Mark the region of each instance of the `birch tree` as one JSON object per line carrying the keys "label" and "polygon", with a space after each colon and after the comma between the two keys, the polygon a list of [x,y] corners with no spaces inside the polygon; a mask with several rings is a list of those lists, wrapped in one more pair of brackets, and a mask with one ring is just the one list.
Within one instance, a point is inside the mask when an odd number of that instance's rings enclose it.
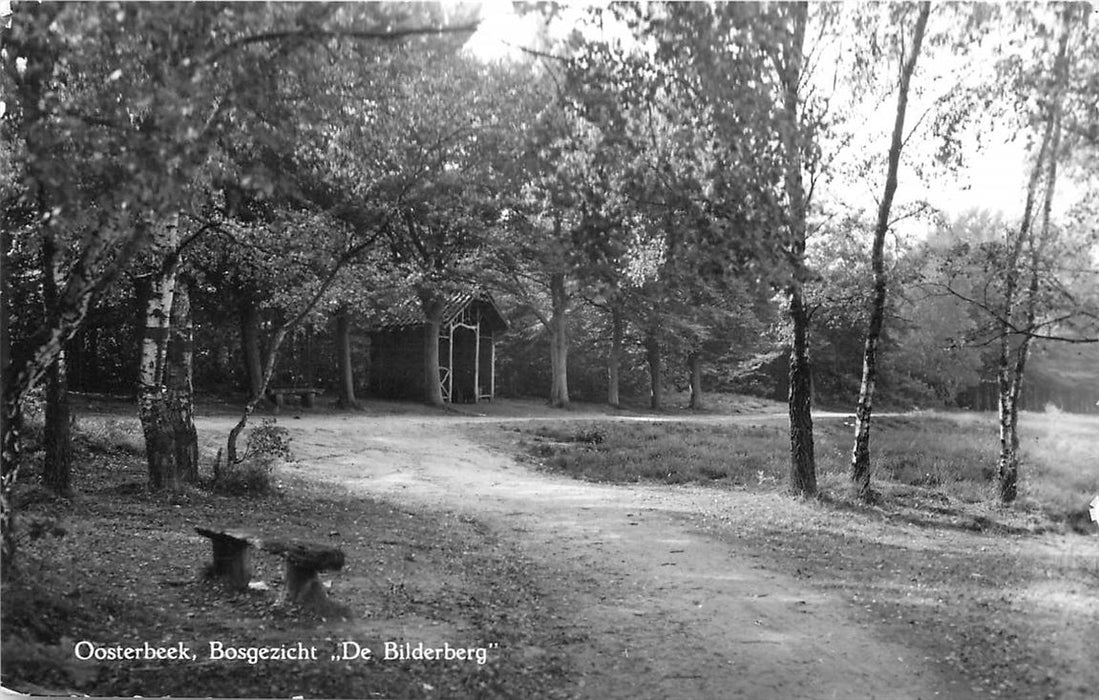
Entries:
{"label": "birch tree", "polygon": [[1042,99],[1043,108],[1039,118],[1041,136],[1028,181],[1023,211],[1018,228],[1008,243],[1008,254],[1004,264],[1003,297],[997,360],[998,407],[1000,452],[997,467],[1000,500],[1007,505],[1017,498],[1020,461],[1018,427],[1019,399],[1038,310],[1042,273],[1041,266],[1052,235],[1051,215],[1061,153],[1064,100],[1070,74],[1070,42],[1074,34],[1087,28],[1087,16],[1082,5],[1067,4],[1061,10],[1061,25],[1052,66],[1052,79]]}
{"label": "birch tree", "polygon": [[905,123],[911,82],[921,50],[930,11],[930,2],[921,2],[919,6],[910,41],[902,41],[895,116],[887,162],[884,190],[878,208],[871,249],[871,265],[873,277],[873,288],[863,354],[862,376],[857,404],[851,478],[860,498],[867,500],[871,499],[870,428],[874,390],[877,377],[877,351],[884,321],[888,283],[884,255],[885,238],[890,228],[890,213],[897,188],[901,154],[905,140]]}
{"label": "birch tree", "polygon": [[[1093,277],[1079,290],[1069,281],[1093,249],[1094,238],[1074,248],[1064,235],[1071,226],[1078,234],[1094,236],[1094,198],[1084,200],[1059,223],[1054,213],[1061,170],[1071,166],[1082,179],[1094,178],[1094,144],[1088,137],[1096,96],[1095,73],[1097,46],[1089,27],[1089,5],[1080,2],[1054,6],[1021,6],[1005,15],[1005,31],[1014,32],[1016,52],[1000,60],[992,97],[1028,107],[1021,115],[1032,146],[1022,207],[1017,223],[1002,226],[998,238],[975,245],[965,241],[954,247],[945,263],[945,279],[934,286],[944,293],[968,304],[983,320],[966,340],[970,345],[994,348],[999,442],[997,477],[1000,502],[1008,505],[1017,498],[1021,462],[1018,415],[1030,352],[1035,341],[1099,343],[1095,325]],[[976,281],[965,276],[984,275]]]}

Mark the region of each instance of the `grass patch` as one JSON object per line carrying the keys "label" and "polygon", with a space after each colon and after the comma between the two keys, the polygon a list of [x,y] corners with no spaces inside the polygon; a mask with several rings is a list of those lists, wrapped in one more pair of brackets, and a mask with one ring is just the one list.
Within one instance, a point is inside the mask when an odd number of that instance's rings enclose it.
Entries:
{"label": "grass patch", "polygon": [[[518,433],[518,448],[540,466],[586,480],[616,483],[652,482],[671,484],[691,483],[764,490],[784,489],[789,468],[788,433],[784,423],[593,420],[538,423],[502,429]],[[902,500],[918,493],[932,507],[936,503],[979,504],[994,500],[998,442],[994,418],[979,414],[919,414],[907,416],[887,416],[874,419],[871,445],[875,487]],[[1099,462],[1093,458],[1094,445],[1099,445],[1099,419],[1089,417],[1024,413],[1020,429],[1023,436],[1020,511],[1039,512],[1053,521],[1088,531],[1087,504],[1099,491]],[[839,418],[818,420],[815,427],[818,478],[825,489],[842,493],[846,487],[854,425]]]}
{"label": "grass patch", "polygon": [[779,428],[770,426],[733,427],[681,422],[658,423],[614,421],[598,421],[586,425],[544,424],[515,429],[521,432],[520,446],[547,468],[587,480],[620,483],[654,481],[669,484],[723,482],[730,485],[743,485],[774,482],[784,468],[780,464]]}

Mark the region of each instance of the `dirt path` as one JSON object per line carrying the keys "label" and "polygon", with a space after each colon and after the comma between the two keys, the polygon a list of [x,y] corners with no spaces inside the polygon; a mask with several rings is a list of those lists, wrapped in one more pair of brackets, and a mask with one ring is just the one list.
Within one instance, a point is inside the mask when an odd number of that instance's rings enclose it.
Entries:
{"label": "dirt path", "polygon": [[689,519],[736,508],[748,495],[695,487],[611,486],[587,483],[534,471],[465,438],[462,430],[477,418],[415,416],[310,416],[281,422],[292,430],[298,470],[314,477],[338,482],[358,493],[426,507],[464,512],[486,521],[556,575],[543,583],[562,602],[562,637],[577,639],[568,649],[582,675],[585,698],[675,697],[680,698],[920,698],[969,696],[968,688],[941,679],[917,652],[878,637],[872,628],[853,622],[846,603],[758,565],[750,556],[696,533]]}

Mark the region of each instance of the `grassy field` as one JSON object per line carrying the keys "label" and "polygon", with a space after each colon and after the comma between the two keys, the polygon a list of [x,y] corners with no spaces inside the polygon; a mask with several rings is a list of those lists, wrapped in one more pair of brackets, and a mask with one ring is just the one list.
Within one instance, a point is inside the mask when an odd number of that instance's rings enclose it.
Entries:
{"label": "grassy field", "polygon": [[[787,427],[781,420],[756,422],[622,421],[545,422],[503,429],[519,433],[519,446],[540,466],[588,480],[621,483],[652,481],[670,484],[699,483],[728,488],[773,489],[784,487],[789,467]],[[998,440],[993,416],[963,413],[924,413],[876,418],[873,423],[872,456],[876,489],[899,497],[923,492],[961,504],[986,504],[994,499]],[[1018,512],[1043,514],[1049,519],[1086,532],[1092,527],[1087,517],[1087,503],[1099,493],[1099,461],[1093,454],[1099,443],[1099,418],[1057,414],[1027,414],[1022,417],[1023,462]],[[818,478],[825,493],[842,500],[846,491],[853,427],[848,419],[818,418],[815,427]]]}

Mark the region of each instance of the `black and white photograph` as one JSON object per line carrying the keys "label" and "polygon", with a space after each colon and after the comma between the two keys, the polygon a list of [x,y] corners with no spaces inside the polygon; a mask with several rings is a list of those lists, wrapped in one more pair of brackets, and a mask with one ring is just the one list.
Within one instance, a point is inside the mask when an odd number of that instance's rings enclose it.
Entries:
{"label": "black and white photograph", "polygon": [[0,695],[58,697],[645,700],[1090,699],[1099,697],[1099,7],[1089,2],[96,2],[0,0],[0,638]]}

